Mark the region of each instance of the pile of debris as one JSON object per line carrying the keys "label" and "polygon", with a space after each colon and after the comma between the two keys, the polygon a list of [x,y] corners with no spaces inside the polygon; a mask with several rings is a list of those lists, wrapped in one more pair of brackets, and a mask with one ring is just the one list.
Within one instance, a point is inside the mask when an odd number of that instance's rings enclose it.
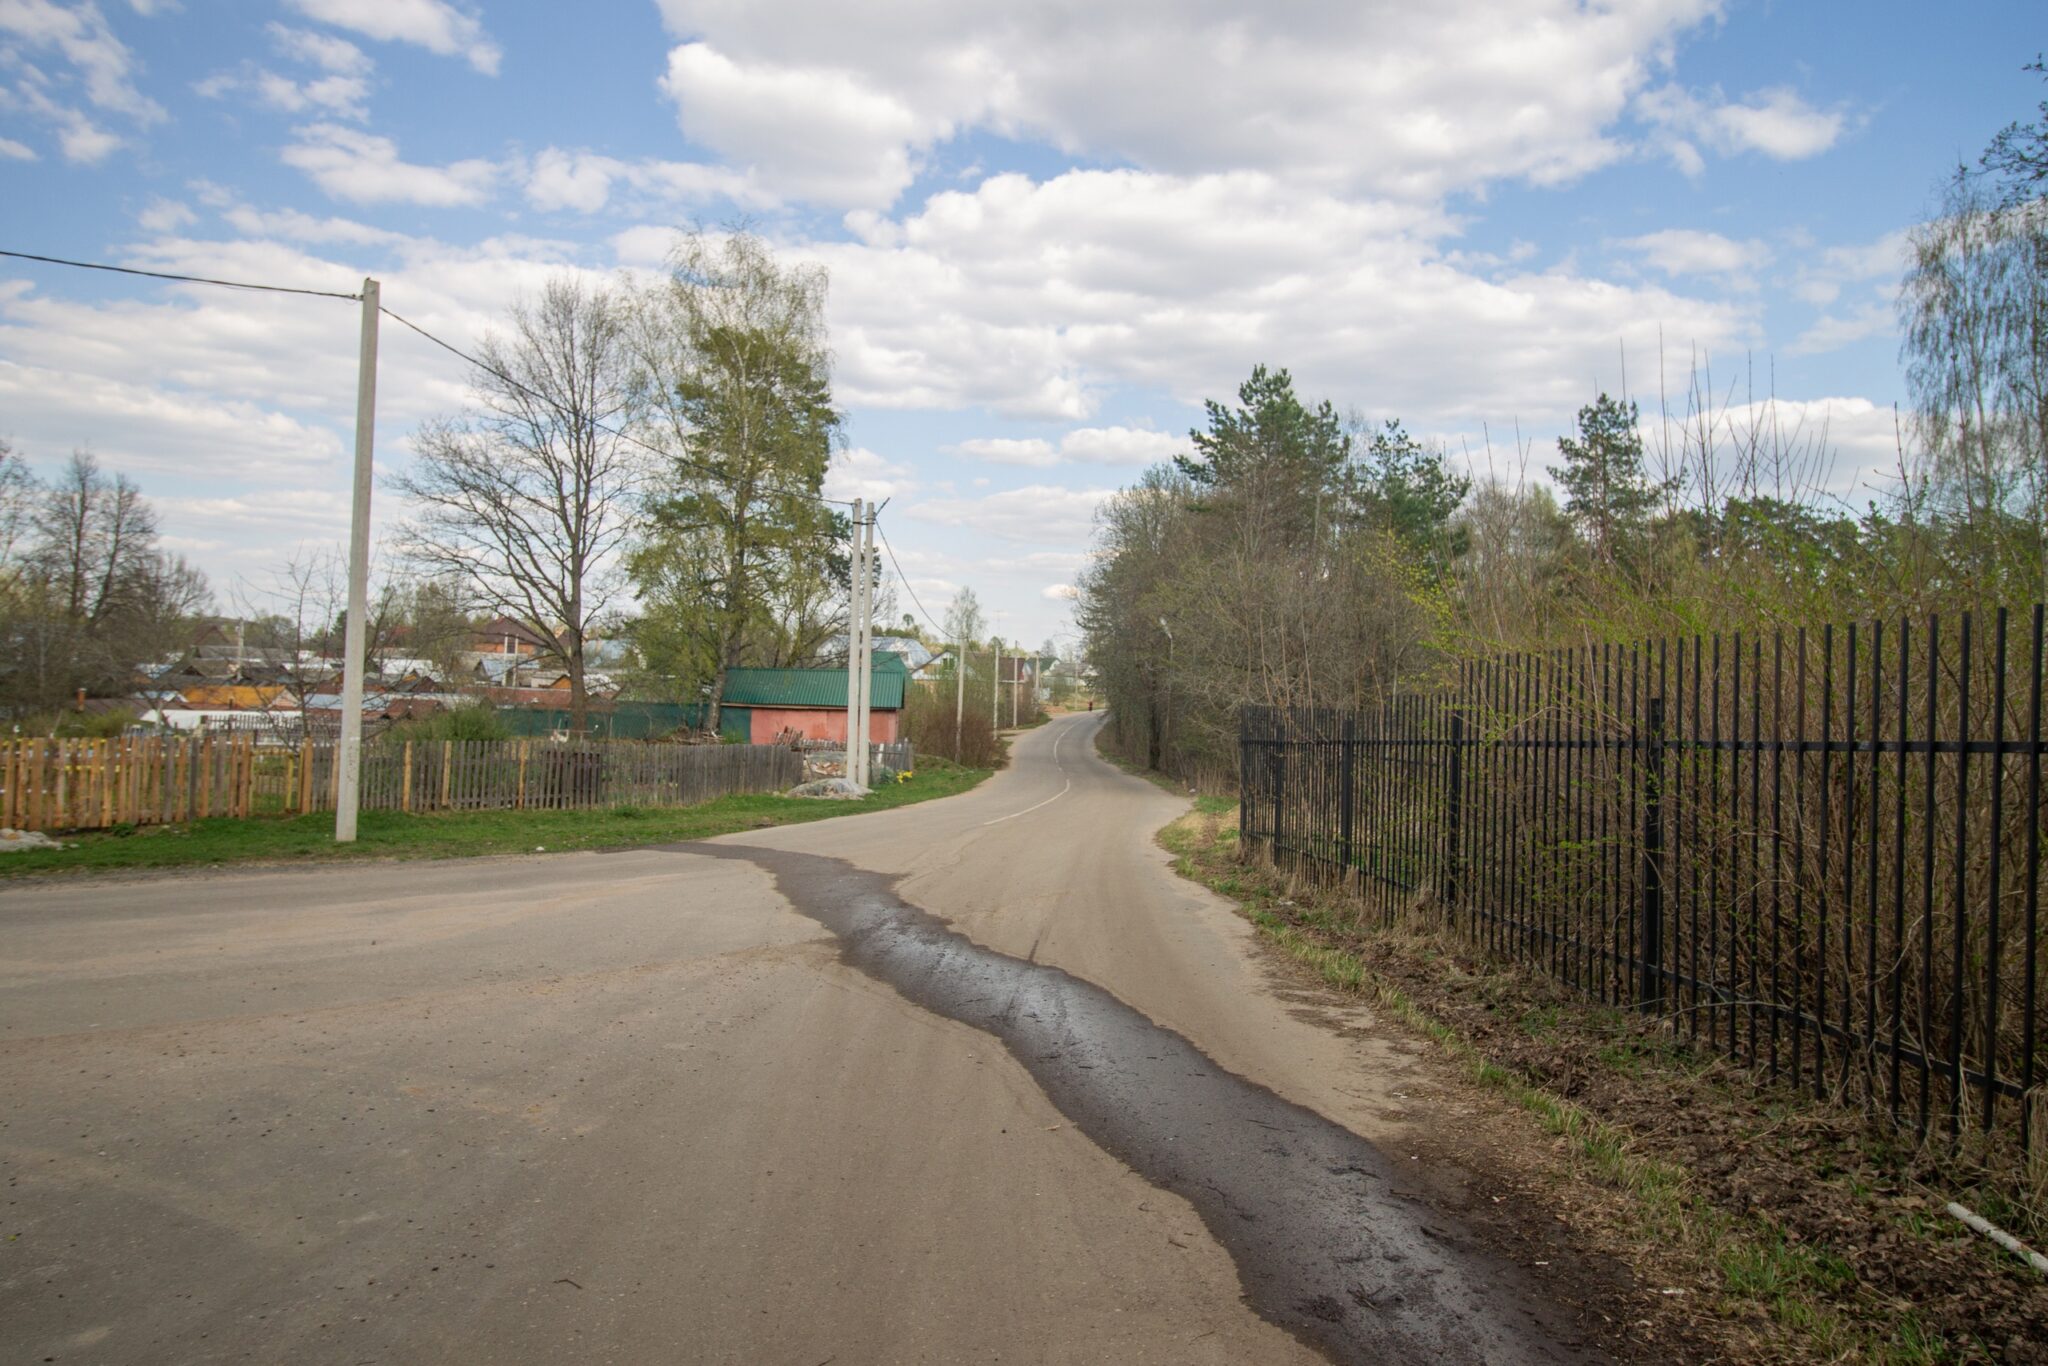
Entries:
{"label": "pile of debris", "polygon": [[59,842],[40,832],[21,831],[9,828],[0,828],[0,853],[22,852],[39,849],[60,849],[64,846]]}

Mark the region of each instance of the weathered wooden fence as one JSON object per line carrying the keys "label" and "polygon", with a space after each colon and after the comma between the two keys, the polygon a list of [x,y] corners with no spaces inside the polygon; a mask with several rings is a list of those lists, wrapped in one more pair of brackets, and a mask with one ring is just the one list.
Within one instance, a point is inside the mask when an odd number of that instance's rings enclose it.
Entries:
{"label": "weathered wooden fence", "polygon": [[[217,816],[289,815],[333,809],[338,774],[336,742],[309,740],[294,746],[266,745],[244,735],[194,737],[0,741],[0,825],[27,830],[93,829],[128,824],[168,823]],[[803,758],[789,749],[771,746],[638,744],[629,742],[553,742],[529,739],[498,741],[371,741],[364,747],[361,786],[362,809],[409,811],[590,808],[626,804],[653,806],[687,805],[730,794],[781,791],[804,780]]]}

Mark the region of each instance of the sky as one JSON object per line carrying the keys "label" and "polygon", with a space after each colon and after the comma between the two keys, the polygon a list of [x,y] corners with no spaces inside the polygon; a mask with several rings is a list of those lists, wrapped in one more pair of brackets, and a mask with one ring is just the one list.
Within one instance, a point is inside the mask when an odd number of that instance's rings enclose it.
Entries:
{"label": "sky", "polygon": [[[995,6],[928,0],[616,0],[581,6],[408,0],[0,0],[0,249],[348,293],[374,275],[387,306],[467,349],[553,274],[657,271],[677,231],[747,221],[790,258],[828,267],[835,392],[848,418],[827,491],[881,499],[898,609],[939,617],[962,585],[974,589],[1006,639],[1072,639],[1071,597],[1103,498],[1186,445],[1205,398],[1228,399],[1256,363],[1290,368],[1301,392],[1374,422],[1397,417],[1480,476],[1541,479],[1577,409],[1604,389],[1682,414],[1693,374],[1735,423],[1767,413],[1790,445],[1827,454],[1814,479],[1852,506],[1868,499],[1896,458],[1894,408],[1904,397],[1893,308],[1905,231],[1928,213],[1943,175],[2043,96],[2026,65],[2048,42],[2040,3],[1773,3],[1737,0],[1272,0],[1256,7],[1195,0],[1051,0]],[[135,480],[160,511],[167,545],[206,569],[220,598],[262,586],[295,551],[346,538],[358,316],[349,302],[151,282],[0,258],[0,433],[44,472],[81,449]],[[406,513],[393,488],[418,426],[465,403],[463,364],[387,323],[379,366],[376,521],[381,534]]]}

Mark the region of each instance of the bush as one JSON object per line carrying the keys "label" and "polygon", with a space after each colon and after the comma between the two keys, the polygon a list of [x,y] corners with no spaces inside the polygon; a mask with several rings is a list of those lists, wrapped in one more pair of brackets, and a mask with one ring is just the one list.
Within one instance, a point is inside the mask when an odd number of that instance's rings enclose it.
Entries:
{"label": "bush", "polygon": [[468,703],[397,724],[387,733],[392,740],[424,742],[463,741],[493,741],[513,738],[512,732],[496,709],[485,702]]}
{"label": "bush", "polygon": [[910,740],[919,759],[928,755],[953,759],[970,768],[993,768],[1000,758],[1000,748],[985,704],[978,707],[970,697],[963,721],[956,730],[956,696],[949,683],[936,687],[914,682],[907,687],[901,732]]}

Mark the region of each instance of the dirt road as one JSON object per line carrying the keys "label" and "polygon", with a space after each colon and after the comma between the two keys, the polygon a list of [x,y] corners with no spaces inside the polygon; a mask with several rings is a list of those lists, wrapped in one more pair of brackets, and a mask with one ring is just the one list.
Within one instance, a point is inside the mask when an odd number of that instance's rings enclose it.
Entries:
{"label": "dirt road", "polygon": [[1179,804],[1093,755],[1094,716],[1068,716],[1019,739],[1014,766],[964,798],[658,850],[11,887],[0,892],[0,1157],[8,1182],[0,1238],[0,1335],[12,1361],[1184,1362],[1579,1359],[1571,1326],[1456,1218],[1434,1206],[1399,1047],[1284,989],[1231,908],[1173,875],[1149,836]]}

